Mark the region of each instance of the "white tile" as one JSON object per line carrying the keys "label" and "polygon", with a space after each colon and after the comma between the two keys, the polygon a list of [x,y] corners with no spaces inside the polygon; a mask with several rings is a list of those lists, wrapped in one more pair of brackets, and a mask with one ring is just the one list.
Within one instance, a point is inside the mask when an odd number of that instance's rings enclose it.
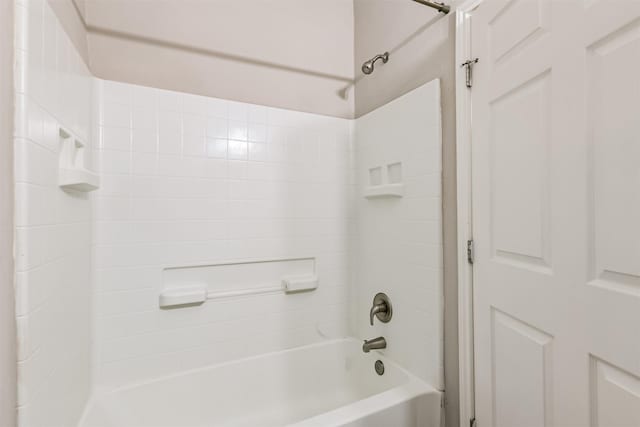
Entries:
{"label": "white tile", "polygon": [[109,150],[120,150],[127,151],[131,149],[131,130],[124,127],[119,127],[101,126],[101,134],[102,148]]}
{"label": "white tile", "polygon": [[203,116],[207,114],[209,105],[208,104],[208,99],[205,97],[196,95],[188,94],[182,94],[182,112],[189,114],[193,114]]}
{"label": "white tile", "polygon": [[260,143],[250,142],[248,145],[249,155],[249,160],[254,161],[266,161],[268,157],[267,146],[265,143]]}
{"label": "white tile", "polygon": [[247,122],[248,118],[248,105],[240,102],[228,101],[228,118],[233,121]]}
{"label": "white tile", "polygon": [[179,93],[164,90],[160,90],[156,93],[157,97],[158,107],[160,111],[168,111],[177,112],[181,111],[182,101]]}
{"label": "white tile", "polygon": [[54,224],[58,218],[55,209],[54,189],[37,185],[22,183],[16,183],[14,190],[15,192],[15,225],[19,227],[44,225],[49,224]]}
{"label": "white tile", "polygon": [[156,175],[158,170],[158,155],[155,153],[142,153],[134,152],[132,155],[132,174],[137,175]]}
{"label": "white tile", "polygon": [[132,132],[132,145],[133,151],[139,152],[154,153],[158,152],[158,134],[155,129],[139,128],[134,128]]}
{"label": "white tile", "polygon": [[229,106],[227,101],[221,99],[213,98],[207,98],[207,115],[211,117],[216,117],[220,118],[227,119],[229,115]]}
{"label": "white tile", "polygon": [[207,126],[207,121],[204,115],[188,114],[184,113],[182,117],[183,123],[183,133],[189,135],[204,136],[206,132]]}
{"label": "white tile", "polygon": [[26,122],[26,134],[18,134],[18,136],[23,136],[38,144],[46,145],[43,140],[44,138],[44,127],[45,113],[39,105],[32,101],[26,99],[25,103],[26,109],[25,124]]}
{"label": "white tile", "polygon": [[207,153],[208,157],[222,159],[226,159],[227,157],[228,143],[227,139],[223,139],[219,138],[217,139],[213,139],[207,138]]}
{"label": "white tile", "polygon": [[267,142],[267,129],[266,125],[253,123],[250,123],[248,129],[248,140],[255,142]]}
{"label": "white tile", "polygon": [[14,173],[16,182],[24,182],[46,186],[55,185],[57,178],[57,158],[55,154],[39,145],[24,139],[16,139],[14,142],[14,161],[15,159]]}
{"label": "white tile", "polygon": [[246,160],[248,157],[248,143],[244,141],[228,140],[228,154],[227,156],[229,160]]}
{"label": "white tile", "polygon": [[127,174],[131,173],[131,153],[126,151],[102,150],[100,156],[99,171],[103,173],[120,174]]}
{"label": "white tile", "polygon": [[256,105],[248,105],[248,116],[247,118],[250,123],[261,124],[267,124],[267,107]]}
{"label": "white tile", "polygon": [[236,140],[246,141],[248,136],[248,131],[246,122],[233,121],[229,121],[228,127],[228,138]]}
{"label": "white tile", "polygon": [[182,132],[164,131],[159,132],[159,152],[162,154],[181,154],[182,150]]}
{"label": "white tile", "polygon": [[[57,153],[59,149],[60,141],[60,123],[51,115],[45,112],[44,111],[43,118],[43,129],[42,140],[41,144],[46,148],[52,152]],[[79,135],[85,144],[91,145],[91,141],[88,140]]]}
{"label": "white tile", "polygon": [[[319,137],[319,165],[330,164],[339,171],[347,155],[354,154],[357,167],[355,197],[359,196],[368,182],[368,169],[374,167],[386,169],[389,164],[402,162],[402,178],[407,190],[405,196],[395,204],[394,209],[380,210],[372,203],[360,203],[355,215],[359,231],[354,249],[359,260],[355,273],[361,278],[353,288],[358,300],[354,312],[356,334],[363,335],[370,327],[366,319],[369,307],[366,296],[376,292],[383,283],[388,286],[388,293],[394,297],[394,312],[400,313],[385,335],[395,340],[397,346],[389,350],[389,354],[418,376],[433,384],[441,384],[442,314],[442,262],[441,173],[440,133],[432,131],[439,128],[437,80],[415,90],[394,102],[381,107],[355,121],[355,149],[346,144],[338,135],[325,132]],[[394,138],[394,135],[424,135],[419,144],[412,138]],[[417,347],[411,337],[418,336],[425,337]],[[424,108],[433,110],[434,114],[424,115]],[[424,360],[432,360],[436,363],[425,364]],[[389,271],[398,276],[392,280]],[[388,144],[391,137],[395,143]]]}
{"label": "white tile", "polygon": [[158,173],[162,176],[179,176],[181,172],[181,166],[179,162],[179,157],[176,155],[166,155],[161,153],[158,157]]}
{"label": "white tile", "polygon": [[97,316],[103,316],[127,313],[148,311],[158,309],[157,289],[131,290],[100,293],[98,299],[99,303],[97,309]]}
{"label": "white tile", "polygon": [[176,111],[165,111],[161,110],[158,114],[159,132],[161,136],[165,133],[182,133],[182,118],[180,113]]}
{"label": "white tile", "polygon": [[247,179],[248,173],[248,162],[242,161],[232,160],[227,163],[228,178],[233,179]]}
{"label": "white tile", "polygon": [[140,130],[144,129],[147,130],[158,130],[158,125],[157,112],[154,107],[140,106],[134,106],[132,110],[132,128]]}
{"label": "white tile", "polygon": [[99,196],[128,196],[131,192],[131,186],[132,178],[128,175],[123,175],[101,174],[100,187],[96,193]]}
{"label": "white tile", "polygon": [[[15,62],[16,64],[14,70],[15,91],[18,93],[24,94],[28,93],[28,83],[26,67],[28,62],[28,55],[26,50],[21,50],[17,49],[15,53]],[[18,6],[17,5],[16,9],[25,9]]]}
{"label": "white tile", "polygon": [[131,199],[127,196],[118,196],[116,197],[104,196],[98,198],[96,202],[96,212],[95,217],[96,221],[120,221],[130,219],[131,215]]}
{"label": "white tile", "polygon": [[282,144],[286,143],[288,131],[288,129],[284,127],[280,126],[275,126],[270,124],[267,129],[267,142],[274,143]]}
{"label": "white tile", "polygon": [[130,105],[132,101],[132,86],[127,84],[113,81],[106,80],[102,80],[102,95],[104,103],[117,103],[126,105]]}
{"label": "white tile", "polygon": [[226,118],[214,117],[207,117],[206,133],[207,137],[212,138],[228,138],[228,123]]}
{"label": "white tile", "polygon": [[[327,299],[342,299],[348,282],[347,266],[342,260],[347,247],[347,221],[341,177],[347,175],[348,162],[338,163],[335,142],[327,150],[333,157],[330,169],[322,167],[316,147],[319,126],[328,127],[331,140],[336,141],[344,120],[330,121],[321,116],[279,111],[275,114],[265,107],[157,90],[157,101],[141,102],[132,108],[132,142],[129,148],[102,151],[100,165],[109,172],[104,190],[96,200],[95,258],[100,312],[98,335],[100,384],[120,384],[145,375],[160,375],[210,362],[211,347],[195,336],[204,336],[231,350],[223,357],[244,357],[253,354],[245,342],[255,336],[255,321],[246,319],[263,309],[267,300],[270,308],[259,325],[263,337],[273,337],[271,350],[320,340],[316,328],[321,312],[313,309]],[[300,253],[331,256],[333,277],[341,278],[342,288],[334,287],[297,299],[245,299],[216,307],[205,304],[203,314],[194,317],[181,310],[166,312],[158,311],[157,302],[164,267],[217,262],[234,258],[292,256]],[[346,328],[346,318],[322,327],[337,334]],[[297,329],[289,334],[281,330],[282,321],[293,318]],[[157,135],[154,131],[153,104],[158,101]],[[184,362],[178,363],[164,352],[173,352]],[[135,97],[138,89],[131,85],[128,91]],[[279,124],[275,127],[267,126],[271,117]],[[294,219],[305,222],[305,226],[291,224]]]}
{"label": "white tile", "polygon": [[205,177],[205,171],[206,159],[203,157],[187,157],[183,156],[180,161],[180,169],[179,174],[180,176],[195,177]]}
{"label": "white tile", "polygon": [[[161,269],[154,267],[134,267],[123,269],[101,269],[96,271],[96,287],[99,292],[107,292],[125,290],[135,290],[152,288],[156,288],[161,285]],[[108,228],[109,233],[113,232],[113,228]]]}
{"label": "white tile", "polygon": [[135,112],[136,107],[151,110],[157,110],[158,101],[157,90],[149,87],[139,86],[133,85],[129,85],[131,92],[131,103],[134,107]]}
{"label": "white tile", "polygon": [[102,114],[100,124],[104,126],[124,127],[128,128],[131,127],[131,109],[130,105],[115,103],[104,103],[102,106]]}
{"label": "white tile", "polygon": [[[90,152],[93,147],[90,125],[92,105],[92,79],[48,2],[41,0],[30,0],[17,5],[17,35],[16,69],[18,93],[16,97],[17,119],[15,147],[16,209],[16,294],[20,342],[19,391],[21,425],[71,425],[75,423],[88,396],[90,381],[90,338],[88,332],[92,317],[89,308],[91,288],[90,284],[92,197],[64,192],[57,186],[57,176],[60,126],[71,132],[85,143]],[[123,124],[120,113],[110,109],[108,118],[111,123]],[[65,394],[65,404],[60,406],[45,398],[57,394]],[[114,98],[119,93],[114,85]],[[72,299],[76,304],[64,304]]]}
{"label": "white tile", "polygon": [[188,134],[183,135],[183,155],[188,156],[204,156],[206,152],[206,143],[207,139],[202,135]]}

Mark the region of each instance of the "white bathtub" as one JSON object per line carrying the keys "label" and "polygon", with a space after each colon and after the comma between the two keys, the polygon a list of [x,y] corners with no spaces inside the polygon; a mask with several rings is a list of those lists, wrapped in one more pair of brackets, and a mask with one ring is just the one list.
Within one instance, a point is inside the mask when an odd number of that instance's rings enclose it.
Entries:
{"label": "white bathtub", "polygon": [[[118,389],[93,398],[81,422],[81,427],[183,427],[200,426],[269,427],[273,426],[318,427],[340,426],[367,427],[441,427],[441,393],[374,351],[368,354],[362,353],[360,340],[344,339],[259,356],[196,370]],[[374,364],[377,359],[384,361],[385,373],[381,377],[374,371]]]}

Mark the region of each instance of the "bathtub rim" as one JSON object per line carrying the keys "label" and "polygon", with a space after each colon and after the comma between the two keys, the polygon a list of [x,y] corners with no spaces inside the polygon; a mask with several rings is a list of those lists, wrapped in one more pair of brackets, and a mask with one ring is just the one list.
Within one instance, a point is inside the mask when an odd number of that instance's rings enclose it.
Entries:
{"label": "bathtub rim", "polygon": [[[364,415],[369,415],[392,407],[408,401],[422,395],[436,395],[442,402],[443,392],[419,378],[386,356],[379,350],[374,350],[369,353],[400,372],[405,378],[403,382],[383,391],[321,413],[285,425],[282,427],[295,427],[338,426],[345,423],[356,421]],[[86,427],[86,421],[93,406],[100,403],[100,399],[108,399],[122,392],[189,375],[196,375],[200,372],[224,368],[249,362],[253,360],[291,353],[306,351],[316,348],[344,344],[359,344],[363,341],[354,337],[343,337],[291,348],[283,350],[277,350],[246,357],[185,370],[126,384],[111,388],[98,387],[93,390],[87,400],[77,425],[81,427]]]}

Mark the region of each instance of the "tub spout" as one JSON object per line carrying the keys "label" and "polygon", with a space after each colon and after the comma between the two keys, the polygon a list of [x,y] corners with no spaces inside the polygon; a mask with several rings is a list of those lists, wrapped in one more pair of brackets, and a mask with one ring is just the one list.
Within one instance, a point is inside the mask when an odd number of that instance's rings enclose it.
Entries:
{"label": "tub spout", "polygon": [[380,337],[369,340],[365,340],[362,347],[363,351],[363,352],[367,353],[371,350],[380,349],[385,349],[387,346],[386,341],[384,337]]}

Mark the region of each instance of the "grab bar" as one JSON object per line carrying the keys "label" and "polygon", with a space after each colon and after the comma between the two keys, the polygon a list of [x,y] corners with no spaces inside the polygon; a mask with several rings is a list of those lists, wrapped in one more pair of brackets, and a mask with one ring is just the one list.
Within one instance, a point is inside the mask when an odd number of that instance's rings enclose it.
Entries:
{"label": "grab bar", "polygon": [[278,285],[258,287],[236,290],[208,291],[206,283],[199,283],[175,288],[165,289],[160,293],[159,300],[159,306],[162,308],[168,308],[182,306],[199,305],[210,299],[220,299],[254,295],[284,292],[288,294],[315,290],[318,285],[318,279],[316,275],[303,275],[301,276],[287,276],[282,278],[282,282]]}
{"label": "grab bar", "polygon": [[259,288],[247,289],[235,291],[223,291],[207,292],[207,299],[218,299],[235,297],[249,295],[258,294],[262,294],[280,292],[284,290],[283,286],[279,286],[263,287]]}

